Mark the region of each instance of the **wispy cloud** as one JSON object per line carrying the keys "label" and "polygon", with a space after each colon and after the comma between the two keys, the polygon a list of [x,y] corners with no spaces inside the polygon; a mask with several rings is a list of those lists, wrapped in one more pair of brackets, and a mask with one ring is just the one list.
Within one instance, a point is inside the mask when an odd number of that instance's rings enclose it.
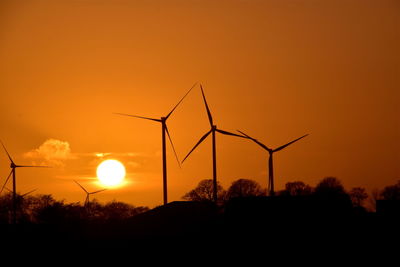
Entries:
{"label": "wispy cloud", "polygon": [[29,158],[36,161],[40,161],[55,166],[64,166],[64,162],[69,159],[73,159],[74,157],[71,152],[70,145],[67,141],[63,141],[55,139],[48,139],[41,145],[36,149],[34,149],[24,154],[24,157]]}

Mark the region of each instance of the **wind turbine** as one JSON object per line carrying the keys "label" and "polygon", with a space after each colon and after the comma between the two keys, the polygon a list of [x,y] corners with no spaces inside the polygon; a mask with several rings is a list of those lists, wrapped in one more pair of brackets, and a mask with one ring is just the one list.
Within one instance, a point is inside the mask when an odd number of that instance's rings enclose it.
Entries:
{"label": "wind turbine", "polygon": [[89,201],[89,196],[93,194],[95,194],[106,190],[108,189],[103,189],[96,191],[92,192],[88,192],[83,186],[76,181],[74,179],[74,181],[86,194],[86,196],[84,204],[85,208],[88,205]]}
{"label": "wind turbine", "polygon": [[304,135],[290,142],[275,149],[272,149],[268,147],[256,139],[251,137],[243,132],[238,130],[238,132],[239,132],[249,139],[253,141],[264,149],[268,151],[269,153],[269,165],[268,163],[269,169],[269,173],[268,188],[269,194],[270,196],[274,196],[275,192],[274,191],[274,181],[273,162],[273,153],[281,150],[303,138],[309,135],[309,134]]}
{"label": "wind turbine", "polygon": [[214,125],[212,116],[206,100],[206,98],[203,90],[202,85],[200,85],[203,98],[208,116],[209,121],[211,129],[205,134],[200,139],[196,144],[185,157],[182,162],[183,163],[188,157],[196,148],[201,143],[210,135],[211,132],[212,136],[212,146],[213,168],[213,199],[216,204],[217,202],[217,176],[216,155],[216,132],[226,135],[234,136],[239,137],[246,138],[246,137],[233,133],[219,129],[218,129],[216,125]]}
{"label": "wind turbine", "polygon": [[[28,195],[36,191],[38,189],[34,189],[30,191],[21,195],[17,193],[18,196],[23,198],[24,197],[27,195]],[[8,189],[10,188],[5,187],[5,189],[11,193],[12,193],[12,190]]]}
{"label": "wind turbine", "polygon": [[[21,206],[23,203],[25,195],[26,196],[36,191],[38,189],[34,189],[21,195],[17,193],[18,199],[17,197],[18,201],[16,202],[18,202],[17,206]],[[11,193],[12,193],[12,190],[8,189],[10,188],[5,187],[5,189]]]}
{"label": "wind turbine", "polygon": [[0,195],[6,185],[12,174],[13,178],[13,187],[12,191],[13,201],[13,205],[12,220],[13,224],[16,224],[16,211],[17,207],[16,190],[16,168],[34,167],[35,168],[50,168],[47,166],[35,166],[23,165],[19,165],[15,164],[12,158],[8,152],[2,141],[0,141],[10,161],[10,165],[11,171],[6,180],[0,192]]}
{"label": "wind turbine", "polygon": [[197,81],[180,100],[166,116],[159,119],[139,116],[120,113],[113,113],[119,115],[132,117],[149,120],[161,123],[162,129],[161,127],[162,133],[162,155],[163,177],[163,199],[164,205],[168,203],[167,184],[167,169],[166,146],[166,133],[170,142],[177,161],[180,167],[180,163],[176,152],[166,124],[167,120],[173,112],[183,100],[196,85]]}

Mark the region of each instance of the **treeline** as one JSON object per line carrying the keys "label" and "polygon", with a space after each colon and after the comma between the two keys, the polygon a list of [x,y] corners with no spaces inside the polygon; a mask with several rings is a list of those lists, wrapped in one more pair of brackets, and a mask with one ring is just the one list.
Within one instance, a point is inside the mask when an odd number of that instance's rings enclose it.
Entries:
{"label": "treeline", "polygon": [[[149,207],[136,206],[115,200],[104,204],[97,201],[96,199],[92,200],[85,205],[79,203],[66,203],[62,200],[57,200],[51,195],[42,194],[32,195],[21,195],[17,194],[16,209],[17,223],[38,224],[101,223],[118,222],[131,218],[139,214],[149,211]],[[375,190],[369,195],[363,187],[356,187],[346,190],[340,180],[334,177],[327,177],[318,182],[315,187],[309,185],[301,181],[288,182],[283,190],[276,192],[276,196],[281,197],[290,197],[315,196],[319,199],[327,199],[349,202],[353,207],[362,211],[367,211],[367,205],[369,211],[375,211],[377,200],[391,200],[400,201],[400,181],[393,185],[386,186],[382,191]],[[239,199],[249,197],[261,197],[267,195],[267,190],[263,188],[256,181],[248,179],[238,179],[232,183],[226,191],[219,183],[218,186],[218,198],[220,206],[227,204],[233,199]],[[204,202],[213,202],[213,183],[211,179],[200,180],[198,185],[182,197],[185,201]],[[12,193],[9,192],[0,196],[0,224],[6,224],[11,223],[12,212],[13,208]],[[369,200],[368,204],[365,200]]]}
{"label": "treeline", "polygon": [[[315,187],[313,187],[301,181],[288,182],[283,190],[276,192],[276,196],[314,196],[333,199],[348,199],[355,208],[364,209],[368,206],[373,212],[376,208],[376,200],[395,200],[400,201],[400,179],[396,184],[387,186],[382,191],[374,190],[369,195],[364,187],[354,187],[347,191],[341,181],[335,177],[327,177],[319,181]],[[268,191],[262,188],[256,181],[248,179],[238,179],[232,183],[226,191],[218,182],[217,191],[218,201],[223,204],[235,198],[266,196]],[[213,201],[213,182],[210,178],[199,182],[197,187],[185,194],[182,199],[192,201]],[[370,200],[367,206],[366,200]]]}
{"label": "treeline", "polygon": [[[16,203],[17,209],[17,223],[52,224],[85,223],[106,223],[124,220],[149,210],[149,207],[137,207],[123,202],[113,201],[103,204],[99,202],[95,199],[87,203],[87,205],[82,205],[79,203],[66,203],[62,200],[56,200],[52,195],[40,194],[32,196],[26,196],[17,194],[17,199]],[[12,193],[8,193],[0,196],[0,223],[6,224],[11,222],[13,201],[12,200]]]}

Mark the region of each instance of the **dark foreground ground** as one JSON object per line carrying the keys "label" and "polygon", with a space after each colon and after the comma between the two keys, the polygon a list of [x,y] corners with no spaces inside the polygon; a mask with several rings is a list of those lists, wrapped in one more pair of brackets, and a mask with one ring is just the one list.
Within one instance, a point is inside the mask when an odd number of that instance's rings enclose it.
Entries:
{"label": "dark foreground ground", "polygon": [[[305,256],[313,258],[319,255],[334,259],[338,257],[360,253],[360,257],[375,256],[382,252],[389,255],[398,255],[400,240],[400,217],[333,208],[317,212],[318,207],[309,208],[309,204],[302,205],[290,203],[278,204],[262,200],[247,199],[231,203],[223,209],[210,203],[175,202],[154,209],[124,221],[91,224],[81,223],[6,225],[0,225],[0,245],[5,248],[2,252],[19,250],[48,254],[53,253],[68,257],[84,252],[105,255],[111,251],[131,257],[139,257],[150,254],[154,256],[153,260],[162,255],[170,255],[166,259],[192,255],[193,258],[204,259],[214,256],[231,259],[247,257],[257,260],[278,259],[284,262]],[[286,257],[277,257],[285,252]]]}

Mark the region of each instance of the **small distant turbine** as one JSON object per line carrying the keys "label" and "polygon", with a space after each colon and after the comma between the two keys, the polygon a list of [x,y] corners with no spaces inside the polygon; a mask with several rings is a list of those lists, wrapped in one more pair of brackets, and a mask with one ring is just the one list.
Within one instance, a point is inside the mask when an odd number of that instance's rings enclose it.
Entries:
{"label": "small distant turbine", "polygon": [[203,98],[208,116],[209,121],[211,129],[205,134],[200,139],[197,143],[190,151],[185,157],[182,161],[182,163],[186,160],[191,153],[208,137],[211,132],[212,134],[212,146],[213,168],[213,200],[216,204],[218,199],[217,192],[217,178],[216,145],[216,132],[226,135],[228,135],[237,137],[246,138],[247,137],[243,136],[233,133],[219,129],[218,129],[216,125],[214,125],[212,116],[206,100],[206,98],[203,90],[202,85],[200,85]]}
{"label": "small distant turbine", "polygon": [[177,161],[180,168],[180,163],[176,152],[171,138],[168,130],[166,122],[167,120],[173,112],[183,100],[189,93],[197,84],[196,82],[173,108],[165,117],[161,117],[160,119],[139,116],[120,113],[113,113],[118,115],[127,116],[143,119],[154,121],[161,123],[162,127],[162,154],[163,176],[163,199],[164,205],[168,203],[167,184],[167,170],[166,147],[166,140],[165,135],[167,134]]}
{"label": "small distant turbine", "polygon": [[12,191],[13,195],[13,201],[12,220],[13,224],[16,224],[16,211],[17,207],[16,190],[16,168],[34,167],[35,168],[51,168],[47,166],[35,166],[23,165],[19,165],[15,164],[12,158],[8,152],[2,141],[0,141],[10,161],[10,165],[11,171],[6,180],[1,190],[0,189],[0,194],[4,189],[11,175],[13,176],[13,187]]}
{"label": "small distant turbine", "polygon": [[93,194],[95,194],[106,190],[108,189],[103,189],[96,191],[92,192],[88,192],[83,186],[76,181],[74,179],[74,181],[86,194],[86,196],[84,204],[85,208],[88,205],[90,200],[89,201],[89,196]]}
{"label": "small distant turbine", "polygon": [[[27,195],[28,195],[36,191],[38,189],[33,189],[35,190],[32,190],[28,192],[21,195],[17,193],[18,196],[23,198],[24,197]],[[13,192],[13,191],[6,187],[4,188],[11,193]]]}
{"label": "small distant turbine", "polygon": [[273,162],[273,153],[281,150],[303,138],[309,135],[309,134],[304,135],[290,142],[275,149],[272,149],[260,142],[256,139],[251,137],[243,132],[238,130],[241,134],[242,134],[247,138],[253,141],[264,149],[268,151],[269,153],[269,165],[268,163],[269,169],[268,189],[268,191],[270,196],[274,196],[275,192],[274,191],[274,181]]}
{"label": "small distant turbine", "polygon": [[[32,190],[28,192],[21,195],[17,193],[18,199],[17,197],[18,202],[17,200],[18,203],[17,206],[20,205],[22,205],[24,200],[24,197],[32,193],[38,189],[33,189],[35,190]],[[12,190],[8,189],[10,188],[5,187],[5,189],[11,193],[12,193]]]}

